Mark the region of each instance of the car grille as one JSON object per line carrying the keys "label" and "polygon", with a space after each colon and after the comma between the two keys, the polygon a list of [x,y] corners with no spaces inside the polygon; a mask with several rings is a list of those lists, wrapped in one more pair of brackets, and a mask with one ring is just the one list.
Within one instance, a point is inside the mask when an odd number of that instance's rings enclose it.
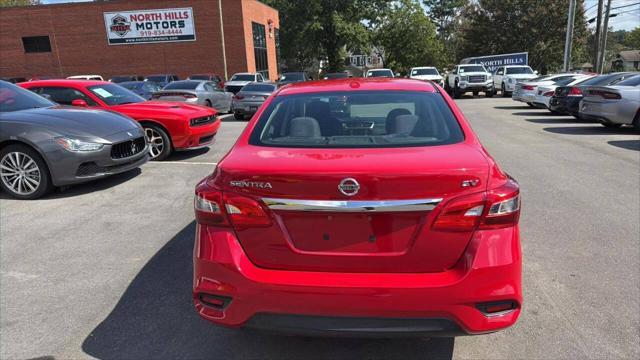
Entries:
{"label": "car grille", "polygon": [[76,177],[86,177],[104,174],[112,173],[121,169],[129,166],[140,159],[133,159],[133,160],[111,166],[101,166],[93,162],[87,162],[80,164],[76,172]]}
{"label": "car grille", "polygon": [[212,115],[213,116],[208,116],[196,118],[190,120],[190,125],[193,126],[200,126],[211,123],[215,122],[216,118]]}
{"label": "car grille", "polygon": [[474,76],[469,76],[469,82],[472,83],[481,83],[485,82],[486,76],[484,75],[472,75]]}
{"label": "car grille", "polygon": [[144,150],[146,145],[145,137],[140,137],[135,139],[122,142],[112,145],[111,150],[111,159],[120,159],[129,157],[137,154]]}
{"label": "car grille", "polygon": [[231,92],[234,94],[238,93],[242,88],[244,86],[225,86],[226,91]]}

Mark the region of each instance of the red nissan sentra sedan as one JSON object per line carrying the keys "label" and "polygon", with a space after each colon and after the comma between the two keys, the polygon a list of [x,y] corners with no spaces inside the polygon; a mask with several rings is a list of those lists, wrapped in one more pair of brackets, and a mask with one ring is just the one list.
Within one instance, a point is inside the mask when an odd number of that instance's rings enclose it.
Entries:
{"label": "red nissan sentra sedan", "polygon": [[448,336],[494,332],[515,324],[522,307],[520,238],[518,224],[520,208],[519,184],[500,169],[481,144],[457,106],[443,90],[431,83],[413,80],[375,78],[307,82],[281,88],[267,100],[214,172],[197,185],[195,193],[196,232],[193,291],[194,305],[201,316],[218,324],[309,334],[411,334]]}
{"label": "red nissan sentra sedan", "polygon": [[211,145],[220,126],[220,120],[216,118],[217,112],[213,109],[181,103],[156,101],[148,101],[125,88],[111,82],[79,80],[43,80],[23,83],[18,84],[22,87],[48,97],[59,104],[83,107],[96,107],[110,110],[124,114],[140,122],[144,129],[148,140],[151,159],[156,160],[163,160],[175,150],[189,150]]}

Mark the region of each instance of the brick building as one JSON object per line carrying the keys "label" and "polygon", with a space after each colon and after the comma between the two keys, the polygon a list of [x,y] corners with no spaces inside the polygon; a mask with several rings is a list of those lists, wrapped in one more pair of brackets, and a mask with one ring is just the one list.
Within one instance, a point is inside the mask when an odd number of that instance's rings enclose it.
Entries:
{"label": "brick building", "polygon": [[[0,12],[0,77],[63,77],[82,74],[97,74],[107,78],[116,75],[144,75],[160,73],[176,74],[182,78],[195,73],[216,73],[225,77],[222,29],[224,29],[224,46],[228,77],[237,72],[261,72],[267,78],[275,80],[278,75],[277,45],[279,22],[278,11],[256,0],[143,0],[131,1],[114,0],[101,2],[73,3],[4,8]],[[220,16],[220,5],[222,9],[222,27]]]}

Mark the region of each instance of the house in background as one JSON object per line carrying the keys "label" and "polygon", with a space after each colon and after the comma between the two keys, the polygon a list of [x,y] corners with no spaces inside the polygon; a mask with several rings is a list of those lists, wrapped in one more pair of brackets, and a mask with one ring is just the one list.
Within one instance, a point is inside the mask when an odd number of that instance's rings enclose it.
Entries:
{"label": "house in background", "polygon": [[619,71],[640,71],[640,50],[627,50],[625,51],[620,51],[612,62],[612,70]]}

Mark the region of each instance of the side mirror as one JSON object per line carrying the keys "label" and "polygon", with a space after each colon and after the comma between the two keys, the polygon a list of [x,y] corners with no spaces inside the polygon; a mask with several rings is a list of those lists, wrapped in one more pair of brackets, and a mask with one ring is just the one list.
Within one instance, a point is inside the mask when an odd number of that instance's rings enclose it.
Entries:
{"label": "side mirror", "polygon": [[536,70],[534,70],[534,74],[537,75],[538,75],[538,71]]}
{"label": "side mirror", "polygon": [[88,105],[86,101],[82,99],[73,99],[71,103],[72,106],[81,107],[88,107]]}

